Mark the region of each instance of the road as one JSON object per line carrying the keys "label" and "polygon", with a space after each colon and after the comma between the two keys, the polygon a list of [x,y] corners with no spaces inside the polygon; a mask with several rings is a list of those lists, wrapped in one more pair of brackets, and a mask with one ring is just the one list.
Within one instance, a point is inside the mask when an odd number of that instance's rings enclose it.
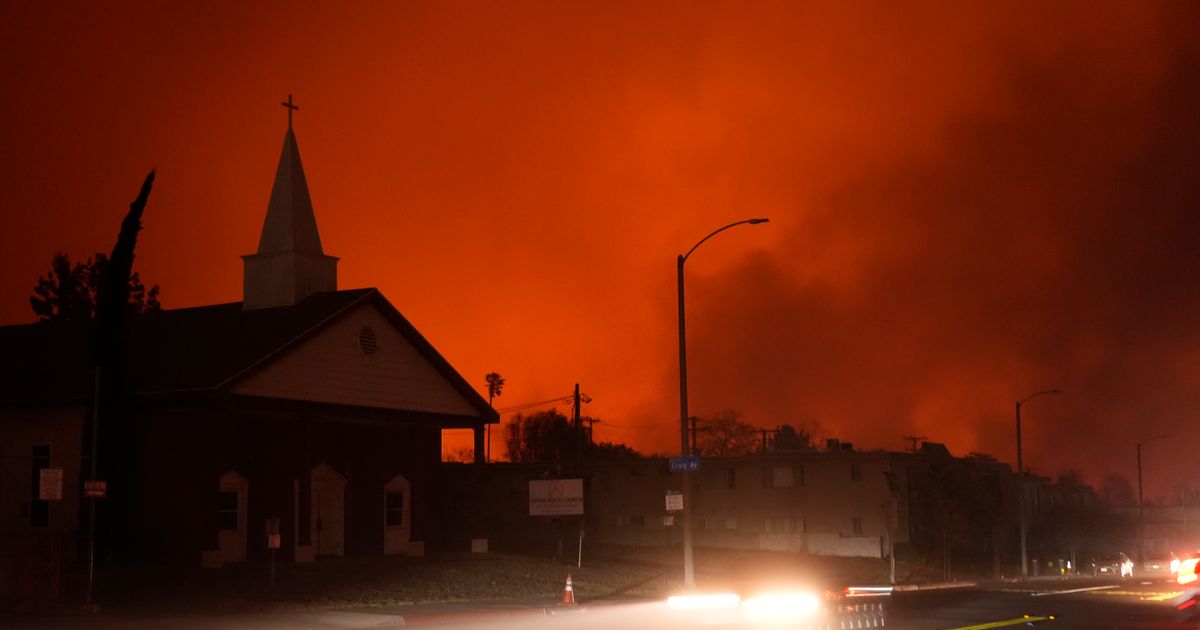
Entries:
{"label": "road", "polygon": [[909,592],[898,592],[892,596],[888,612],[888,627],[918,629],[1019,627],[1031,621],[1038,627],[1091,629],[1118,628],[1125,629],[1200,628],[1200,618],[1189,622],[1179,620],[1173,605],[1182,589],[1167,579],[1102,580],[1098,579],[1067,579]]}
{"label": "road", "polygon": [[[0,626],[16,628],[159,628],[203,629],[214,628],[341,630],[396,628],[415,626],[501,630],[569,629],[668,630],[676,628],[804,628],[804,624],[749,623],[735,611],[712,611],[684,614],[668,610],[664,602],[585,602],[575,607],[560,607],[551,602],[508,602],[462,602],[440,605],[223,615],[159,611],[149,614],[38,616],[0,617]],[[1189,621],[1180,621],[1172,603],[1182,591],[1169,580],[1127,580],[1069,579],[987,584],[897,592],[887,598],[887,627],[906,629],[971,629],[1036,627],[1048,629],[1145,629],[1200,628],[1200,615]]]}

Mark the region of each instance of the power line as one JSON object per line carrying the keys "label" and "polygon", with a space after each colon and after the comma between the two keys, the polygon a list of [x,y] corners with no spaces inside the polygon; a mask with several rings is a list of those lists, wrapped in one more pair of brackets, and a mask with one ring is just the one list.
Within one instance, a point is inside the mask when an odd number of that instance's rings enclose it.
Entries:
{"label": "power line", "polygon": [[569,395],[542,401],[528,403],[497,409],[497,413],[502,414],[532,408],[549,404],[572,401],[575,395],[571,394]]}
{"label": "power line", "polygon": [[[508,413],[555,403],[566,402],[573,402],[574,398],[574,393],[564,396],[542,401],[528,403],[497,409],[497,413],[501,414]],[[588,396],[581,393],[580,397],[581,403],[589,403],[593,400]]]}

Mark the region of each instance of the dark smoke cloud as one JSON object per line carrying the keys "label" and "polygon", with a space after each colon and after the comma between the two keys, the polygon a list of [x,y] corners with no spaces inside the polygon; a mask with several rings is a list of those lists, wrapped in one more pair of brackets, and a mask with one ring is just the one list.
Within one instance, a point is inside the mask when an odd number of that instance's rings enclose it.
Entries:
{"label": "dark smoke cloud", "polygon": [[[1174,439],[1150,447],[1182,465],[1148,465],[1147,479],[1158,496],[1191,485],[1200,467],[1187,452],[1200,436],[1195,419],[1200,410],[1200,247],[1200,169],[1200,90],[1197,39],[1170,23],[1196,24],[1194,17],[1166,16],[1160,26],[1163,66],[1114,70],[1112,64],[1130,51],[1074,50],[1051,62],[1023,57],[1005,61],[1003,107],[963,115],[940,126],[936,152],[862,172],[825,197],[821,210],[792,225],[779,250],[750,257],[727,275],[689,279],[692,371],[697,412],[732,406],[761,427],[783,423],[818,424],[825,433],[873,447],[902,448],[905,435],[924,435],[959,452],[980,451],[1014,461],[1013,402],[1035,391],[1058,386],[1067,392],[1024,407],[1026,463],[1045,475],[1075,468],[1097,483],[1109,471],[1134,477],[1134,442],[1163,432]],[[836,260],[815,276],[806,266]]]}

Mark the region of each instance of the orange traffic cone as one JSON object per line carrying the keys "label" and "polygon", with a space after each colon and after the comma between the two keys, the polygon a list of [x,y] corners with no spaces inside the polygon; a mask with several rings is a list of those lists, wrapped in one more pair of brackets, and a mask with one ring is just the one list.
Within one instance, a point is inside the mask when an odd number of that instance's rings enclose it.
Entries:
{"label": "orange traffic cone", "polygon": [[566,580],[560,605],[569,606],[577,605],[575,601],[571,576],[568,573]]}

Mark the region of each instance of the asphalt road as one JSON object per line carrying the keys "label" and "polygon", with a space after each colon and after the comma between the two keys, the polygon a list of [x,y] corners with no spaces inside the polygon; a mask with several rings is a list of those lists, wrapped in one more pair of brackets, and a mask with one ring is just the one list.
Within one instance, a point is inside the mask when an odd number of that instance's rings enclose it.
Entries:
{"label": "asphalt road", "polygon": [[[339,630],[397,628],[412,626],[506,630],[568,629],[665,630],[686,628],[807,628],[806,622],[773,623],[750,620],[735,611],[697,611],[686,613],[668,610],[664,602],[584,602],[578,607],[560,607],[551,602],[460,602],[452,604],[411,607],[349,609],[308,612],[301,611],[229,615],[157,611],[149,615],[85,615],[0,617],[0,626],[16,628],[158,628],[204,629],[215,628]],[[1149,629],[1200,628],[1200,614],[1189,620],[1180,619],[1174,605],[1182,590],[1169,580],[1127,580],[1069,579],[989,584],[897,592],[887,597],[887,627],[906,629],[972,629],[1037,627],[1047,629]]]}
{"label": "asphalt road", "polygon": [[1030,624],[1043,628],[1100,630],[1108,628],[1137,629],[1200,628],[1200,616],[1189,621],[1181,619],[1174,606],[1182,589],[1167,579],[1104,580],[1100,579],[1066,579],[1062,580],[1037,580],[1029,582],[894,593],[888,611],[888,627],[909,629],[984,628],[1021,627]]}

